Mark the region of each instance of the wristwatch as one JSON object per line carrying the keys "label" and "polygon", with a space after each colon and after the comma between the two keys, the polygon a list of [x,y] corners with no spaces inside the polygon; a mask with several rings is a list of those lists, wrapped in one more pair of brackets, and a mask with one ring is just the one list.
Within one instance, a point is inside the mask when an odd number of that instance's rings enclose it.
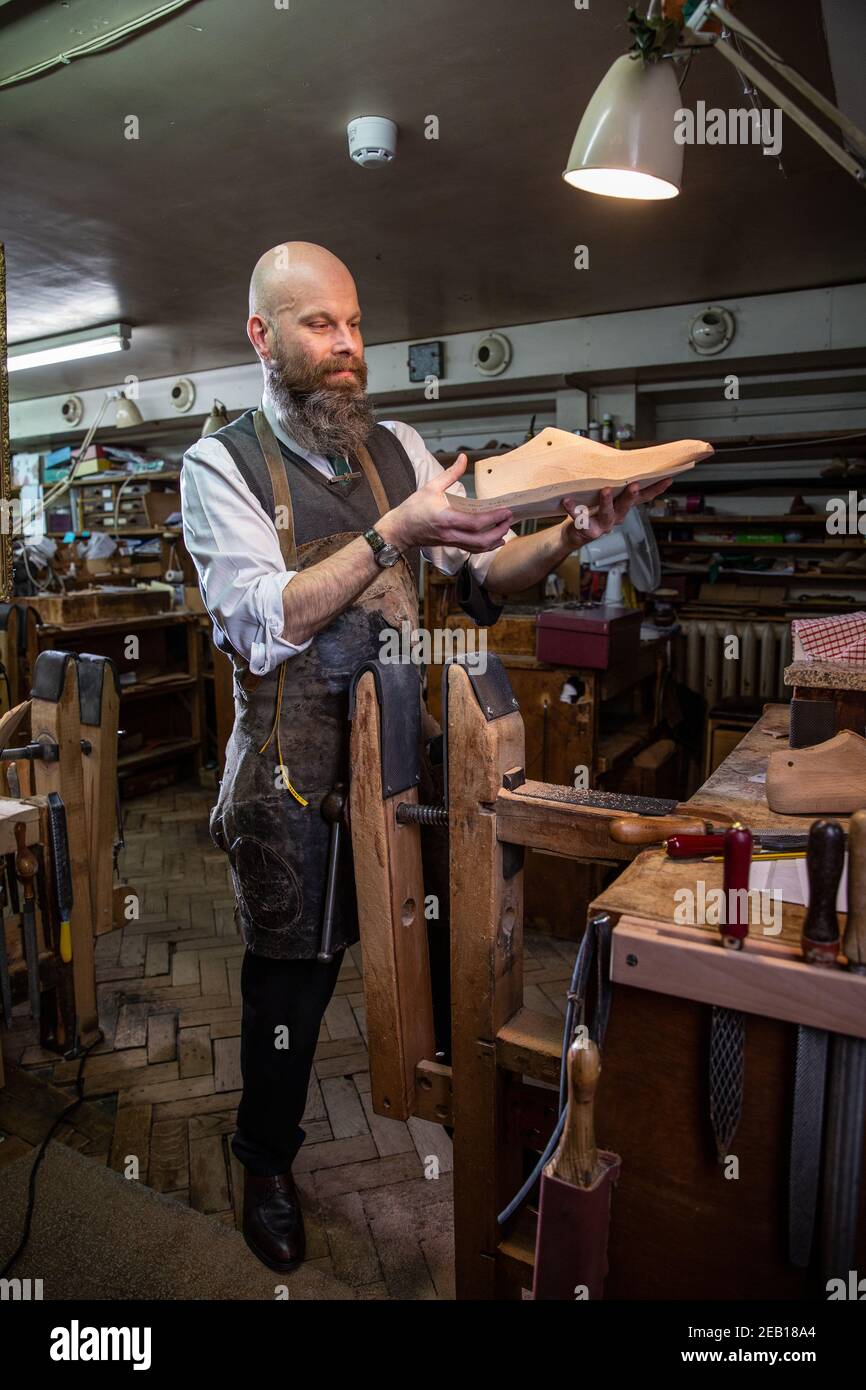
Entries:
{"label": "wristwatch", "polygon": [[367,541],[374,553],[377,564],[383,568],[391,567],[401,558],[401,552],[397,547],[387,542],[373,527],[363,533],[363,538]]}

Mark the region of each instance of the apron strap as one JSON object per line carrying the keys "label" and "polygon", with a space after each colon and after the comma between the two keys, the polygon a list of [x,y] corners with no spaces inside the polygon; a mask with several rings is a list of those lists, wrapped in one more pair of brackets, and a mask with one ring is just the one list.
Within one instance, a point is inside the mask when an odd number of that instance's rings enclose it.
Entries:
{"label": "apron strap", "polygon": [[373,496],[381,517],[392,509],[380,477],[372,458],[365,445],[358,445],[355,452]]}
{"label": "apron strap", "polygon": [[292,500],[284,460],[275,435],[263,411],[259,409],[254,414],[254,426],[270,478],[275,508],[275,519],[280,507],[285,509],[286,526],[277,526],[279,543],[286,570],[298,570],[298,565]]}
{"label": "apron strap", "polygon": [[[286,526],[277,528],[281,553],[287,569],[298,570],[298,562],[292,501],[284,460],[275,435],[263,411],[259,408],[254,415],[254,426],[270,478],[276,515],[278,507],[285,508]],[[379,474],[371,456],[364,445],[359,445],[356,450],[357,457],[380,514],[384,515],[391,507]],[[252,691],[262,679],[252,674],[248,667],[240,677],[245,690]]]}

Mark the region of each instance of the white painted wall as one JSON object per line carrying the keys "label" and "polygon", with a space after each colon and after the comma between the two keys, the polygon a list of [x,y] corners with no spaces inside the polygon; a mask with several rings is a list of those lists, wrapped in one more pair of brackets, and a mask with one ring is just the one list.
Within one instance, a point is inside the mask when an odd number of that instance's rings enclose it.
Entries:
{"label": "white painted wall", "polygon": [[[441,447],[452,447],[455,432],[467,443],[484,435],[490,421],[490,432],[480,441],[526,431],[534,399],[541,413],[538,423],[576,429],[606,410],[635,424],[639,400],[634,382],[596,387],[588,399],[564,385],[567,374],[636,373],[648,368],[669,368],[672,381],[686,377],[697,359],[686,338],[689,322],[707,304],[691,304],[501,328],[513,343],[512,363],[496,382],[514,389],[507,402],[485,395],[486,384],[472,365],[472,351],[481,333],[456,334],[445,338],[445,369],[438,402],[424,401],[424,387],[408,382],[406,341],[368,348],[369,390],[376,396],[400,394],[399,418],[426,422],[423,434],[443,440]],[[795,369],[799,356],[833,350],[862,350],[866,361],[866,283],[725,301],[737,321],[736,335],[730,347],[717,358],[720,382],[742,359],[775,356]],[[200,417],[217,397],[232,411],[247,408],[259,399],[261,373],[257,363],[193,374],[197,395],[194,410]],[[66,393],[10,405],[11,440],[81,434],[66,428],[59,410]],[[146,421],[185,419],[173,411],[168,393],[174,377],[137,383],[137,403]],[[478,417],[472,423],[466,401],[448,397],[452,387],[477,386]],[[105,393],[100,389],[81,393],[85,404],[84,428],[92,421]],[[559,383],[540,394],[532,388],[539,379]],[[116,386],[123,386],[123,357],[119,357]],[[450,429],[449,414],[456,415],[460,428]],[[503,442],[520,442],[505,436]]]}

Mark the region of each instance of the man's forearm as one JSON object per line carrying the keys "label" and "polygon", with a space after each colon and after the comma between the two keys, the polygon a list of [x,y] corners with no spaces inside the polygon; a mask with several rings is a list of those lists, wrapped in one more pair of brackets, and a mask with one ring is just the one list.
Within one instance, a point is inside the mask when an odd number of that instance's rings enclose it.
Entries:
{"label": "man's forearm", "polygon": [[565,559],[575,547],[575,542],[565,536],[568,530],[572,529],[570,520],[527,536],[511,539],[497,551],[487,573],[484,586],[489,592],[504,595],[521,591],[543,579]]}
{"label": "man's forearm", "polygon": [[326,626],[355,600],[380,572],[372,549],[362,537],[358,537],[327,558],[297,573],[285,586],[282,592],[285,640],[299,646]]}

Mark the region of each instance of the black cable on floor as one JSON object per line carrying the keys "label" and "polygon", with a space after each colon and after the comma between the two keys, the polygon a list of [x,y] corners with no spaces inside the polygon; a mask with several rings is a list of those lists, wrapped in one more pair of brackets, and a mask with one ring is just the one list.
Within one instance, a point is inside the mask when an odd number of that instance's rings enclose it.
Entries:
{"label": "black cable on floor", "polygon": [[28,1199],[23,1232],[17,1248],[0,1271],[0,1278],[5,1278],[23,1253],[29,1240],[35,1203],[36,1177],[51,1138],[61,1123],[68,1119],[82,1103],[85,1098],[83,1089],[84,1069],[87,1059],[94,1048],[105,1039],[101,1030],[95,1039],[82,1053],[75,1083],[77,1098],[56,1116],[41,1144],[31,1169],[28,1186]]}

